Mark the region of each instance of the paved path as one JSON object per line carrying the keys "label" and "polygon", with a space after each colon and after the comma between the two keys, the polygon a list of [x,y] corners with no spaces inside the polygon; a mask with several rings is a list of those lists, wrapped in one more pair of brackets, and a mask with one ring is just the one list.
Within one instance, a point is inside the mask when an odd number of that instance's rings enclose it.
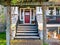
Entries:
{"label": "paved path", "polygon": [[48,42],[47,43],[50,45],[60,45],[60,40],[54,39],[50,39],[46,41]]}
{"label": "paved path", "polygon": [[13,42],[12,40],[10,44],[13,45],[42,45],[42,41],[38,40],[13,40]]}

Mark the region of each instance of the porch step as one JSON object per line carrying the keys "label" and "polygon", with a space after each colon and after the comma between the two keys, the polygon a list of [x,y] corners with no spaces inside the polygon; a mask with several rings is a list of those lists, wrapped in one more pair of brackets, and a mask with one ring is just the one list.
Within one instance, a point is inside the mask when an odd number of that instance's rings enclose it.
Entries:
{"label": "porch step", "polygon": [[18,26],[19,29],[36,29],[38,27],[36,26]]}
{"label": "porch step", "polygon": [[19,24],[19,26],[36,26],[36,24]]}
{"label": "porch step", "polygon": [[16,36],[38,36],[38,33],[16,33]]}
{"label": "porch step", "polygon": [[18,30],[17,33],[35,33],[39,32],[35,30],[36,31],[28,30],[29,31],[23,30]]}
{"label": "porch step", "polygon": [[37,24],[18,24],[16,32],[15,39],[39,39],[38,29],[36,25]]}
{"label": "porch step", "polygon": [[15,39],[39,39],[39,36],[16,36]]}
{"label": "porch step", "polygon": [[33,31],[37,30],[37,28],[33,29],[23,28],[17,28],[17,31]]}

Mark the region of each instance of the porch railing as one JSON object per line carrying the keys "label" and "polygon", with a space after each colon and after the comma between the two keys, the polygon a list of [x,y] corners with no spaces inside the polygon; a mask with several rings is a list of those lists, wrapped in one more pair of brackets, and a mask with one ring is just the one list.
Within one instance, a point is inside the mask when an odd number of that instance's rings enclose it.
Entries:
{"label": "porch railing", "polygon": [[46,15],[46,20],[47,24],[60,24],[60,15]]}

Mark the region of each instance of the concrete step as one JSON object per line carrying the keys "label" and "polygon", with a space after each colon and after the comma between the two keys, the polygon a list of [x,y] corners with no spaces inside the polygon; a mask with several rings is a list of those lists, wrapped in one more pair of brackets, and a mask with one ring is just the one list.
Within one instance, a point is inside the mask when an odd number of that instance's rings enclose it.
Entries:
{"label": "concrete step", "polygon": [[17,28],[17,30],[37,30],[37,28],[32,28],[34,27],[30,28]]}
{"label": "concrete step", "polygon": [[37,33],[16,33],[16,36],[37,36],[39,34]]}
{"label": "concrete step", "polygon": [[35,28],[36,30],[37,26],[18,26],[17,28],[23,29],[21,28],[26,29],[34,29]]}
{"label": "concrete step", "polygon": [[33,31],[38,29],[36,28],[31,29],[33,28],[17,28],[17,31],[21,30],[26,31],[30,30],[31,31],[32,30]]}
{"label": "concrete step", "polygon": [[36,24],[17,24],[20,26],[36,26]]}
{"label": "concrete step", "polygon": [[15,39],[39,39],[39,36],[16,36]]}
{"label": "concrete step", "polygon": [[25,29],[25,31],[21,30],[22,31],[18,30],[17,29],[17,33],[35,33],[39,31],[31,31],[33,30],[29,31],[31,30],[26,31]]}

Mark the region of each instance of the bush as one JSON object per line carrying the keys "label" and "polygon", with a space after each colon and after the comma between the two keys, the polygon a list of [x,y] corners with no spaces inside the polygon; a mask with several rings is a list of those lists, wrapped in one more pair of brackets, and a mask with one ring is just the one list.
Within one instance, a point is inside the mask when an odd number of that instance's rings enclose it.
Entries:
{"label": "bush", "polygon": [[0,45],[6,45],[6,34],[7,33],[4,32],[0,33]]}

